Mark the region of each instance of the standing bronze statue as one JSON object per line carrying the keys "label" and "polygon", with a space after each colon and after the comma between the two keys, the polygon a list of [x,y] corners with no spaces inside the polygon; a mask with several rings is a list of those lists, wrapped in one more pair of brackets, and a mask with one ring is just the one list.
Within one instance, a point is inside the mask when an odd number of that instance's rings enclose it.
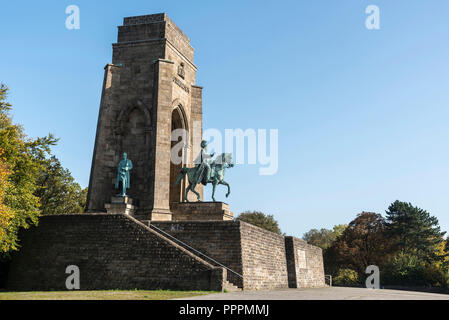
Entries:
{"label": "standing bronze statue", "polygon": [[130,171],[133,167],[132,162],[127,158],[127,154],[125,151],[123,154],[123,159],[119,162],[118,167],[118,171],[115,185],[115,189],[116,189],[120,188],[119,187],[120,182],[122,186],[122,192],[116,196],[120,196],[124,197],[127,196],[126,193],[126,189],[130,189]]}
{"label": "standing bronze statue", "polygon": [[187,175],[189,184],[185,193],[185,201],[189,203],[188,196],[189,191],[191,191],[197,196],[197,200],[201,201],[199,193],[195,189],[196,185],[200,183],[204,185],[211,183],[213,186],[212,198],[214,202],[216,201],[214,196],[216,187],[219,183],[228,187],[228,191],[225,196],[228,197],[230,193],[230,187],[228,183],[224,181],[224,177],[225,169],[233,167],[232,154],[228,153],[219,154],[215,160],[211,161],[211,159],[214,155],[214,153],[210,154],[207,153],[207,142],[203,140],[201,143],[201,152],[196,162],[200,162],[195,167],[191,168],[183,167],[174,184],[178,185],[185,175]]}

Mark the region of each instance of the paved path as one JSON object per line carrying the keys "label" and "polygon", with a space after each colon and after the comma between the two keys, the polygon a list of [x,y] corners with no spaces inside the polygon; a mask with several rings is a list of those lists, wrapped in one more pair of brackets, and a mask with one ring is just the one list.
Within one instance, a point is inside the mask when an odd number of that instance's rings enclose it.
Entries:
{"label": "paved path", "polygon": [[341,287],[327,287],[325,288],[291,289],[286,289],[266,291],[244,291],[225,293],[221,293],[185,298],[180,300],[449,300],[449,294],[441,294],[409,291],[382,289],[351,288]]}

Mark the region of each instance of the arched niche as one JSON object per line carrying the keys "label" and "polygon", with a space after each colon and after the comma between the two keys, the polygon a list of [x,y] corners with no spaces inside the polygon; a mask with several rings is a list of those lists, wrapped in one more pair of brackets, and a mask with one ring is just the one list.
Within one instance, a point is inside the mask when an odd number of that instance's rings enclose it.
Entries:
{"label": "arched niche", "polygon": [[182,202],[184,200],[186,184],[185,178],[178,185],[174,185],[176,178],[187,161],[187,152],[189,143],[188,122],[183,106],[179,103],[175,102],[171,117],[171,132],[177,129],[183,129],[182,131],[183,135],[178,137],[179,140],[171,141],[172,158],[170,162],[170,193],[169,197],[170,207],[174,203]]}
{"label": "arched niche", "polygon": [[116,136],[118,149],[116,154],[120,159],[124,151],[128,154],[128,158],[133,162],[130,179],[131,184],[127,194],[136,199],[138,194],[148,188],[150,183],[149,178],[149,172],[151,172],[151,162],[149,161],[151,144],[151,118],[148,109],[138,100],[130,104],[119,113],[116,122]]}

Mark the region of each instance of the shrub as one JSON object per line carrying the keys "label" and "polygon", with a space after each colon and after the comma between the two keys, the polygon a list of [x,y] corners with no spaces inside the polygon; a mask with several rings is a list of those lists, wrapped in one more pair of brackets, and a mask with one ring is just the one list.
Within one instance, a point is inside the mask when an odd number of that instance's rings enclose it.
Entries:
{"label": "shrub", "polygon": [[432,286],[445,287],[448,285],[448,276],[446,272],[440,268],[427,262],[420,260],[417,256],[410,254],[399,253],[381,269],[381,280],[383,284],[388,285],[415,286],[424,286],[428,287]]}
{"label": "shrub", "polygon": [[338,285],[348,285],[350,286],[357,285],[361,282],[359,282],[359,277],[357,272],[351,269],[340,269],[337,274],[337,275],[333,280],[333,284]]}

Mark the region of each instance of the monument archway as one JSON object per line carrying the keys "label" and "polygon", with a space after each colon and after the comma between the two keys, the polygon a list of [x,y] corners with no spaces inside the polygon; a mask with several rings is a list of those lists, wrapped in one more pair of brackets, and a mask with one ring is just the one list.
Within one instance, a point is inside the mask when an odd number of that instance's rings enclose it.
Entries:
{"label": "monument archway", "polygon": [[[173,203],[183,202],[185,195],[185,177],[179,184],[175,186],[175,181],[181,169],[186,162],[186,150],[188,142],[188,133],[187,120],[182,105],[179,105],[173,109],[171,117],[171,132],[177,129],[182,129],[181,134],[176,141],[171,141],[172,158],[170,162],[170,189],[169,202],[171,208]],[[185,143],[180,144],[182,140]]]}

